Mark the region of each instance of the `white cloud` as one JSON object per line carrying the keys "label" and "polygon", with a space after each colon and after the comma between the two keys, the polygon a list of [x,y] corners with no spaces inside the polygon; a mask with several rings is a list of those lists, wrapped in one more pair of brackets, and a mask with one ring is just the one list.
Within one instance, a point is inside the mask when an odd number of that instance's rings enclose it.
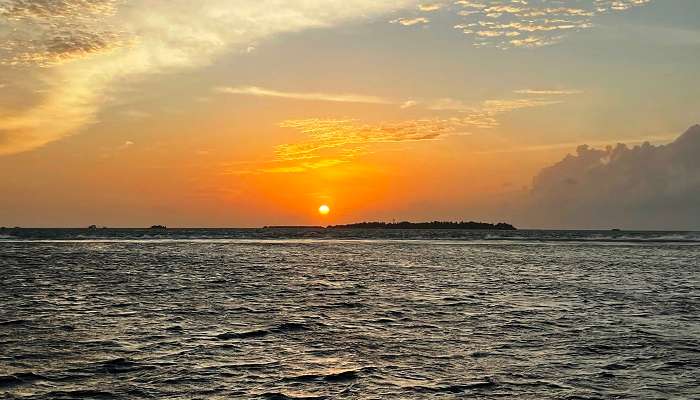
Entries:
{"label": "white cloud", "polygon": [[390,100],[375,96],[362,95],[356,94],[334,94],[313,92],[309,93],[305,92],[287,92],[253,86],[242,86],[240,87],[223,87],[215,89],[221,93],[248,95],[262,97],[271,97],[300,100],[317,101],[342,102],[353,103],[384,104],[395,104]]}
{"label": "white cloud", "polygon": [[126,140],[125,142],[120,145],[116,147],[116,150],[121,151],[125,150],[135,145],[135,143],[134,142],[130,140]]}
{"label": "white cloud", "polygon": [[423,17],[416,17],[414,18],[401,18],[395,19],[390,21],[390,23],[399,24],[404,26],[408,26],[419,25],[427,24],[431,21],[427,18]]}
{"label": "white cloud", "polygon": [[355,19],[382,15],[402,7],[414,7],[415,1],[363,0],[267,1],[244,0],[233,2],[226,0],[209,0],[205,2],[189,0],[4,0],[0,5],[0,62],[32,71],[26,76],[27,84],[31,84],[30,76],[36,76],[35,84],[44,90],[35,105],[0,119],[0,155],[30,150],[75,133],[95,120],[98,111],[109,99],[105,93],[120,82],[166,71],[204,66],[227,52],[244,53],[252,44],[282,33],[336,25]]}
{"label": "white cloud", "polygon": [[419,102],[412,100],[408,100],[404,102],[403,102],[400,107],[402,109],[406,109],[414,107],[419,104],[417,103]]}
{"label": "white cloud", "polygon": [[440,10],[443,6],[442,4],[438,3],[431,3],[429,4],[420,4],[418,7],[420,11],[429,12]]}
{"label": "white cloud", "polygon": [[538,95],[544,96],[553,95],[553,96],[560,95],[572,95],[581,94],[584,92],[580,90],[572,90],[550,89],[520,89],[513,92],[517,94]]}
{"label": "white cloud", "polygon": [[475,106],[465,103],[460,100],[449,98],[444,98],[428,102],[427,107],[432,110],[453,110],[472,113],[475,115],[493,115],[520,109],[551,105],[562,103],[558,100],[554,100],[538,98],[512,99],[502,99],[486,100]]}
{"label": "white cloud", "polygon": [[[546,46],[562,41],[568,33],[592,28],[599,15],[623,11],[648,4],[652,0],[532,0],[524,1],[502,0],[460,0],[453,3],[457,8],[455,14],[463,19],[462,23],[455,24],[454,28],[459,30],[472,40],[474,45],[478,47],[491,46],[505,49],[517,47],[530,48]],[[407,21],[412,23],[403,25],[412,25],[417,18],[400,18],[391,22]]]}

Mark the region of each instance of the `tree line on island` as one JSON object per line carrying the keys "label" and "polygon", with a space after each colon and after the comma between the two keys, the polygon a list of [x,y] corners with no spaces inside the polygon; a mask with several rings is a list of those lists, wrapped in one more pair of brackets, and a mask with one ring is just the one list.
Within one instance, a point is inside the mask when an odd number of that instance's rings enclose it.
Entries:
{"label": "tree line on island", "polygon": [[364,222],[342,225],[337,225],[329,226],[330,229],[453,229],[476,230],[517,230],[514,226],[510,224],[501,222],[496,224],[470,221],[466,222],[462,221],[457,222],[449,221],[415,222],[401,221],[403,222]]}

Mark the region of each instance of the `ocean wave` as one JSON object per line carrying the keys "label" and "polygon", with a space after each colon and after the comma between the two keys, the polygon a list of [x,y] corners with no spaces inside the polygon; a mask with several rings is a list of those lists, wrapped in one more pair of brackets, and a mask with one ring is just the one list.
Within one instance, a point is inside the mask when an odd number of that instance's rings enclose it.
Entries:
{"label": "ocean wave", "polygon": [[132,230],[126,229],[98,231],[74,229],[22,229],[7,235],[0,235],[0,243],[24,242],[29,243],[65,243],[102,244],[120,243],[129,244],[252,244],[307,244],[312,245],[320,243],[421,243],[444,244],[467,243],[476,244],[513,243],[527,244],[538,243],[603,243],[695,244],[700,243],[700,232],[653,232],[617,231],[562,231],[540,230],[497,231],[447,230],[383,230],[379,229],[363,230],[324,230],[311,235],[305,229],[273,231],[262,229],[172,229],[156,233],[150,233],[146,230]]}
{"label": "ocean wave", "polygon": [[256,339],[264,337],[270,334],[271,332],[267,330],[261,329],[259,330],[246,331],[238,332],[227,332],[217,335],[217,339],[223,340],[240,339]]}
{"label": "ocean wave", "polygon": [[43,398],[59,400],[72,400],[85,399],[108,400],[119,398],[118,396],[111,392],[93,389],[78,389],[80,390],[62,391],[64,390],[53,391],[49,392],[42,396]]}
{"label": "ocean wave", "polygon": [[280,392],[265,392],[259,396],[263,398],[269,400],[325,400],[331,398],[328,396],[324,396],[306,395],[302,394],[296,395],[288,394]]}
{"label": "ocean wave", "polygon": [[493,379],[487,376],[484,380],[464,383],[452,384],[440,384],[431,386],[423,385],[419,385],[408,388],[414,391],[422,393],[458,393],[475,390],[488,389],[495,387],[498,383]]}
{"label": "ocean wave", "polygon": [[307,373],[283,378],[283,381],[308,382],[314,381],[335,382],[350,382],[359,379],[361,374],[365,374],[373,372],[378,369],[375,367],[368,366],[356,369],[340,370],[335,370],[313,373]]}
{"label": "ocean wave", "polygon": [[[316,239],[256,239],[252,242],[220,237],[212,244],[184,241],[168,243],[143,241],[133,245],[120,242],[96,245],[82,240],[64,243],[0,242],[0,397],[34,400],[112,397],[126,400],[148,398],[410,399],[472,397],[487,399],[510,398],[655,398],[661,393],[674,398],[693,398],[698,386],[691,371],[700,369],[697,333],[700,247],[652,244],[603,246],[598,242],[535,242],[532,238],[592,239],[683,238],[687,233],[521,232],[516,241],[485,240],[486,233],[465,232],[466,239]],[[614,382],[638,382],[643,375],[645,384],[614,386]]]}

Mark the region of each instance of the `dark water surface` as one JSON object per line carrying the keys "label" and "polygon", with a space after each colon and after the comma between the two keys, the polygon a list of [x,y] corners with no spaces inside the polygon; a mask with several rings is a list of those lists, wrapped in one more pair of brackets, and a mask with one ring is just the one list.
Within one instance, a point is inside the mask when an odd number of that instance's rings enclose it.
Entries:
{"label": "dark water surface", "polygon": [[147,398],[390,399],[474,398],[537,399],[700,399],[700,235],[695,233],[661,233],[520,231],[511,232],[421,231],[383,231],[145,230],[0,230],[0,398],[72,399],[76,398],[127,399]]}

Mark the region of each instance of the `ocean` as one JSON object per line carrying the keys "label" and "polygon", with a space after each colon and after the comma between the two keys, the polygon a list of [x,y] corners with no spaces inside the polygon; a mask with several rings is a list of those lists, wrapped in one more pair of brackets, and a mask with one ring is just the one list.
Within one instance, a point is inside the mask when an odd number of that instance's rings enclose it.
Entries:
{"label": "ocean", "polygon": [[373,230],[269,229],[176,229],[160,230],[96,229],[6,229],[0,231],[0,398],[16,399],[520,399],[700,399],[700,232]]}

